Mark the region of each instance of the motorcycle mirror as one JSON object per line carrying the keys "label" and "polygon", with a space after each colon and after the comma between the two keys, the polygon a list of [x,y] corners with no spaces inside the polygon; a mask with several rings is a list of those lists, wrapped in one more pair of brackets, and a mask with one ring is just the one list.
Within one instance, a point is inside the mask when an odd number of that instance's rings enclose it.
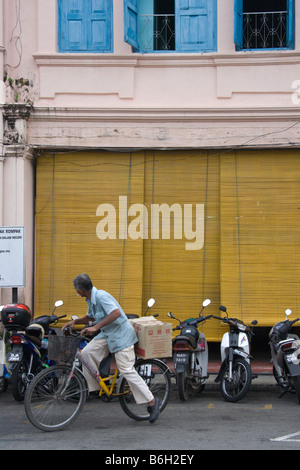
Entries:
{"label": "motorcycle mirror", "polygon": [[227,308],[225,306],[221,306],[220,305],[219,310],[225,312],[226,313],[227,312]]}
{"label": "motorcycle mirror", "polygon": [[155,301],[155,299],[151,298],[150,298],[147,303],[147,307],[144,313],[144,316],[146,316],[146,314],[149,308],[150,308],[154,305]]}
{"label": "motorcycle mirror", "polygon": [[292,311],[291,309],[286,309],[285,312],[286,316],[287,316],[291,315]]}
{"label": "motorcycle mirror", "polygon": [[204,306],[202,307],[206,307],[211,304],[211,300],[210,299],[206,299],[207,300],[204,300],[202,305]]}
{"label": "motorcycle mirror", "polygon": [[175,319],[175,316],[171,313],[173,312],[167,312],[167,316],[170,318]]}
{"label": "motorcycle mirror", "polygon": [[52,315],[53,315],[57,307],[59,307],[63,305],[63,301],[61,300],[57,300],[59,301],[56,301],[54,305],[55,305],[53,311],[52,310]]}
{"label": "motorcycle mirror", "polygon": [[151,298],[148,300],[147,306],[148,304],[148,308],[151,308],[155,303],[155,299]]}
{"label": "motorcycle mirror", "polygon": [[251,325],[255,326],[256,324],[257,326],[258,322],[257,320],[253,320],[251,323]]}

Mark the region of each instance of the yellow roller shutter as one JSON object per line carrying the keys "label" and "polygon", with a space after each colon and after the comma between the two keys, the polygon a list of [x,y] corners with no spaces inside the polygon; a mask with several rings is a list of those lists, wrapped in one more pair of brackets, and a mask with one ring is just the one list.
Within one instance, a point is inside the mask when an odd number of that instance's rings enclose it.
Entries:
{"label": "yellow roller shutter", "polygon": [[228,308],[230,314],[241,318],[247,322],[257,318],[260,326],[270,326],[283,317],[285,309],[289,306],[298,316],[300,304],[299,276],[300,256],[300,168],[299,151],[243,151],[223,155],[221,159],[220,172],[221,250],[221,300]]}
{"label": "yellow roller shutter", "polygon": [[60,309],[60,313],[66,313],[69,317],[74,314],[82,315],[86,313],[86,303],[76,295],[72,281],[77,274],[85,272],[90,275],[96,287],[109,291],[122,305],[127,313],[141,314],[142,304],[143,241],[117,237],[113,239],[100,240],[96,232],[98,223],[102,218],[96,215],[99,205],[108,204],[116,209],[116,227],[119,228],[119,196],[126,197],[130,204],[143,201],[144,183],[144,154],[129,154],[98,152],[69,152],[56,154],[39,156],[37,163],[36,217],[36,282],[35,315],[50,313],[55,299],[63,299],[64,307]]}
{"label": "yellow roller shutter", "polygon": [[[159,239],[149,239],[144,241],[144,298],[152,296],[157,299],[157,312],[166,320],[166,312],[171,311],[179,319],[187,319],[198,315],[204,299],[209,297],[212,301],[212,306],[205,310],[205,314],[212,314],[219,303],[219,171],[219,156],[205,151],[185,151],[161,152],[157,151],[152,153],[147,152],[145,177],[145,203],[147,207],[166,204],[170,208],[174,205],[179,205],[182,212],[182,239],[176,239],[172,230],[170,239],[163,239],[161,231]],[[197,250],[187,249],[186,229],[184,217],[187,213],[188,205],[192,206],[193,214],[193,229],[197,234],[196,219],[196,204],[205,206],[203,227],[198,219],[198,235],[200,240],[203,228],[204,232],[204,246]],[[203,329],[210,339],[216,339],[216,321],[207,321]],[[171,227],[173,231],[175,215],[171,214]],[[196,243],[196,237],[192,242]]]}
{"label": "yellow roller shutter", "polygon": [[[89,273],[96,287],[110,291],[119,301],[127,313],[143,314],[148,298],[155,297],[156,303],[151,313],[158,314],[160,319],[167,320],[166,312],[170,310],[181,319],[198,315],[204,298],[210,298],[213,304],[205,311],[212,314],[219,303],[220,280],[219,275],[220,242],[219,235],[219,156],[205,151],[147,152],[136,153],[82,152],[61,153],[39,156],[37,163],[36,226],[36,291],[35,314],[49,313],[56,298],[64,299],[65,306],[59,311],[69,315],[85,313],[85,305],[81,298],[77,298],[71,280],[81,272]],[[97,213],[98,208],[104,204],[116,208],[116,224],[118,233],[120,198],[126,198],[128,212],[127,227],[127,238],[120,238],[120,233],[113,239],[100,240],[96,233],[97,227],[104,214]],[[171,210],[165,214],[169,219],[170,236],[165,239],[162,230],[162,218],[158,229],[152,225],[155,207],[179,208],[176,217]],[[143,206],[146,216],[143,237],[132,239],[141,227],[137,227],[137,205]],[[207,322],[205,330],[210,339],[217,339],[215,322]],[[180,219],[181,237],[174,233],[174,218]]]}

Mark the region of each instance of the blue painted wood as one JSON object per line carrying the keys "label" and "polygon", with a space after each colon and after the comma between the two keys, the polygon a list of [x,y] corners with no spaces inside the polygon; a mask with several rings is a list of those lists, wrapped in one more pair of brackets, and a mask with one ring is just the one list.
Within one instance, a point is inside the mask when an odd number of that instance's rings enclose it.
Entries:
{"label": "blue painted wood", "polygon": [[217,50],[217,0],[176,0],[175,15],[175,36],[176,52],[209,52]]}
{"label": "blue painted wood", "polygon": [[287,0],[287,9],[288,13],[287,18],[287,48],[290,49],[294,49],[295,47],[295,0]]}
{"label": "blue painted wood", "polygon": [[58,27],[59,33],[59,39],[58,43],[60,52],[112,52],[113,42],[112,11],[112,0],[58,0],[58,5],[59,23]]}
{"label": "blue painted wood", "polygon": [[235,0],[234,3],[234,42],[236,46],[236,50],[240,50],[243,49],[243,0]]}
{"label": "blue painted wood", "polygon": [[139,50],[138,29],[138,16],[139,12],[138,7],[138,0],[124,0],[124,41],[128,43],[136,49]]}

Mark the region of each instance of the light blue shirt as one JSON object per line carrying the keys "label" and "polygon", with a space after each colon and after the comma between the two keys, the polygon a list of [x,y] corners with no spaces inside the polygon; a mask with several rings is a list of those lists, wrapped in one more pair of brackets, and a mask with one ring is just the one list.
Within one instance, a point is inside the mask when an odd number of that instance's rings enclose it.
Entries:
{"label": "light blue shirt", "polygon": [[90,300],[86,299],[88,306],[88,310],[87,315],[91,318],[99,322],[109,315],[113,311],[117,309],[121,312],[121,316],[111,323],[101,328],[101,332],[93,339],[103,338],[107,338],[108,347],[111,353],[119,351],[136,343],[138,340],[137,336],[133,327],[126,316],[122,308],[112,295],[103,290],[98,290],[93,286]]}

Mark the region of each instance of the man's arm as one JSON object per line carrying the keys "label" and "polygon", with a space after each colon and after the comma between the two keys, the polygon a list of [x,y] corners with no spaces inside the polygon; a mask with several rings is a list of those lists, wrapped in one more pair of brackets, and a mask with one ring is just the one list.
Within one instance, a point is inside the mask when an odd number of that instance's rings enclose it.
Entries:
{"label": "man's arm", "polygon": [[74,325],[77,324],[84,324],[84,325],[88,324],[91,319],[88,315],[85,315],[84,317],[73,320],[70,321],[65,324],[62,328],[63,331],[66,327],[69,327],[74,328]]}
{"label": "man's arm", "polygon": [[119,309],[115,309],[106,317],[96,324],[91,327],[84,329],[81,333],[81,334],[92,335],[103,327],[111,323],[121,316],[121,313]]}

